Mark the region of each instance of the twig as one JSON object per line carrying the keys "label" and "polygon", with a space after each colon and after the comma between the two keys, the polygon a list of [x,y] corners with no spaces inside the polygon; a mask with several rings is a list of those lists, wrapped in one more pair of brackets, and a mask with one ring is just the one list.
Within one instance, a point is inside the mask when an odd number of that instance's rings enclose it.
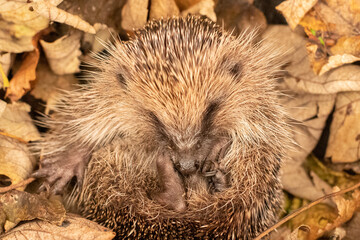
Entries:
{"label": "twig", "polygon": [[307,205],[300,208],[296,210],[282,219],[274,225],[263,232],[253,240],[259,240],[264,237],[271,232],[289,220],[295,217],[301,213],[307,210],[313,206],[316,205],[326,199],[343,194],[356,189],[360,187],[360,182],[358,183],[345,189],[323,196]]}
{"label": "twig", "polygon": [[9,134],[5,132],[1,132],[0,130],[0,135],[6,136],[17,140],[18,141],[23,143],[27,143],[29,142],[21,138],[14,135]]}
{"label": "twig", "polygon": [[4,193],[17,188],[20,187],[21,187],[30,183],[34,181],[36,179],[32,177],[15,184],[5,187],[0,188],[0,193]]}

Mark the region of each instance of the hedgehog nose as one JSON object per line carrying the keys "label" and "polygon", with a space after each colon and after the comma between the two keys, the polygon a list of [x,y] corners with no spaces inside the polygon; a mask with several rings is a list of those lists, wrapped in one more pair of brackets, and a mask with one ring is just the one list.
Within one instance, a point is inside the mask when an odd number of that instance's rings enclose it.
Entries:
{"label": "hedgehog nose", "polygon": [[189,175],[193,174],[197,171],[198,167],[198,164],[196,164],[196,161],[192,159],[182,159],[176,164],[175,165],[176,169],[182,174],[185,175]]}

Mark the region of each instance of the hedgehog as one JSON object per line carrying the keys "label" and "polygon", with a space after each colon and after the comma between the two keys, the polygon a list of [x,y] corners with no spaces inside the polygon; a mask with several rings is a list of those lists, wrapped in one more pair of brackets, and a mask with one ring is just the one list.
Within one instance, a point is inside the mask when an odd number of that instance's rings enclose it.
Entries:
{"label": "hedgehog", "polygon": [[201,17],[189,16],[150,21],[143,29],[136,31],[134,37],[126,42],[117,41],[107,46],[107,54],[97,55],[96,69],[89,74],[88,83],[73,91],[64,92],[58,101],[53,115],[43,121],[49,129],[39,146],[42,150],[41,168],[34,173],[35,177],[42,178],[55,194],[61,191],[71,179],[76,178],[78,187],[72,194],[71,201],[75,202],[84,216],[115,230],[118,239],[252,239],[275,222],[281,203],[281,185],[279,179],[280,164],[287,156],[290,139],[287,113],[280,103],[276,85],[280,65],[279,60],[280,53],[267,43],[254,41],[255,31],[246,31],[236,37],[211,21]]}

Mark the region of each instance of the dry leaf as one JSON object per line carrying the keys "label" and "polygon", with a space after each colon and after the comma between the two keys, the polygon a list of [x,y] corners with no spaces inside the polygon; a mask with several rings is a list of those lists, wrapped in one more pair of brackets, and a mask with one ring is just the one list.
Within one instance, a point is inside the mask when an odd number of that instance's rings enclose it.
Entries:
{"label": "dry leaf", "polygon": [[146,23],[147,22],[148,8],[147,10],[148,4],[148,0],[128,0],[124,6],[123,7],[121,13],[122,17],[122,21],[121,24],[122,28],[128,31],[132,31],[139,28],[143,27]]}
{"label": "dry leaf", "polygon": [[212,0],[202,0],[188,8],[180,13],[180,15],[185,17],[186,16],[189,14],[198,14],[206,16],[213,21],[216,22],[216,15],[214,11],[214,1]]}
{"label": "dry leaf", "polygon": [[[0,136],[0,176],[4,177],[3,181],[8,181],[8,184],[4,185],[7,186],[12,184],[16,184],[26,179],[31,174],[36,163],[35,159],[28,149],[26,144],[13,138],[1,135]],[[19,190],[23,190],[25,188],[20,186]],[[0,231],[1,233],[1,226]],[[1,209],[1,203],[0,206]]]}
{"label": "dry leaf", "polygon": [[7,77],[8,74],[11,66],[11,53],[1,53],[0,51],[0,88],[7,87],[9,86],[9,83]]}
{"label": "dry leaf", "polygon": [[327,119],[333,108],[335,99],[335,95],[323,95],[301,94],[292,94],[288,97],[285,97],[281,100],[288,110],[292,118],[297,121],[292,123],[293,138],[297,144],[293,149],[289,151],[290,159],[285,162],[282,169],[282,182],[284,189],[294,195],[305,199],[314,200],[322,196],[323,194],[314,184],[302,166],[303,162],[315,147],[321,135]]}
{"label": "dry leaf", "polygon": [[46,104],[45,114],[48,114],[50,110],[52,110],[60,89],[67,90],[71,90],[75,88],[74,84],[76,84],[77,80],[73,74],[65,75],[56,75],[51,71],[46,63],[40,63],[37,69],[37,82],[32,91],[31,90],[31,94],[36,98],[43,100]]}
{"label": "dry leaf", "polygon": [[356,161],[360,159],[360,92],[348,92],[344,93],[338,93],[336,100],[336,106],[331,125],[328,145],[326,153],[326,157],[330,157],[332,161],[337,163],[342,162],[352,162]]}
{"label": "dry leaf", "polygon": [[[44,197],[40,195],[32,194],[25,192],[14,190],[0,195],[0,209],[5,213],[6,217],[6,221],[12,223],[11,225],[17,224],[21,221],[36,219],[44,220],[50,222],[54,224],[61,225],[64,220],[66,211],[64,207],[60,201],[55,197],[50,198],[49,200]],[[0,229],[2,229],[2,226],[6,226],[6,223],[0,223]],[[5,228],[5,232],[6,231],[10,230]]]}
{"label": "dry leaf", "polygon": [[65,220],[61,226],[57,226],[44,221],[37,220],[24,223],[12,230],[3,235],[2,240],[14,240],[12,239],[21,240],[35,239],[40,240],[54,239],[65,240],[79,240],[83,239],[90,240],[109,240],[115,238],[115,233],[108,229],[99,225],[99,224],[72,214],[67,214]]}
{"label": "dry leaf", "polygon": [[12,101],[16,101],[20,99],[25,93],[31,89],[31,87],[30,82],[35,80],[36,76],[35,72],[39,58],[40,54],[38,49],[36,49],[31,52],[26,54],[26,56],[23,61],[20,68],[18,70],[13,77],[10,82],[10,85],[6,93],[6,97],[10,98]]}
{"label": "dry leaf", "polygon": [[0,100],[0,131],[17,137],[22,139],[26,142],[31,141],[35,141],[40,139],[40,135],[31,118],[29,115],[30,110],[30,106],[28,104],[20,102],[15,102],[11,104],[7,104],[3,101]]}
{"label": "dry leaf", "polygon": [[225,27],[227,30],[232,31],[234,30],[236,34],[240,34],[243,31],[247,29],[256,29],[259,34],[263,32],[267,25],[266,19],[263,13],[253,5],[252,5],[246,0],[238,1],[240,0],[231,0],[227,1],[219,1],[216,5],[215,10],[218,24]]}
{"label": "dry leaf", "polygon": [[350,240],[351,239],[357,239],[360,235],[360,212],[356,212],[353,217],[350,221],[342,225],[343,228],[345,229],[347,238]]}
{"label": "dry leaf", "polygon": [[310,231],[310,227],[306,225],[301,225],[291,232],[286,238],[286,240],[301,240],[305,238],[306,239]]}
{"label": "dry leaf", "polygon": [[93,34],[97,33],[96,32],[93,26],[88,23],[79,17],[80,16],[73,15],[63,10],[55,7],[63,1],[61,0],[50,1],[46,0],[34,0],[31,4],[35,12],[36,12],[40,15],[49,19],[49,20],[61,23],[64,23],[82,31]]}
{"label": "dry leaf", "polygon": [[[359,210],[360,206],[360,190],[356,190],[352,193],[351,198],[346,198],[343,196],[335,196],[333,199],[337,206],[338,211],[338,215],[331,223],[327,223],[327,225],[323,228],[321,228],[317,229],[316,227],[312,227],[310,234],[310,239],[317,239],[324,235],[325,233],[335,229],[351,219],[355,212],[355,211]],[[336,192],[340,190],[338,187],[334,187],[334,192]]]}
{"label": "dry leaf", "polygon": [[[277,9],[281,10],[293,30],[299,24],[303,27],[309,38],[309,43],[310,47],[309,56],[311,61],[311,65],[315,73],[320,75],[332,69],[342,65],[358,61],[360,57],[360,35],[357,27],[360,20],[360,5],[358,1],[336,0],[331,0],[317,1],[311,0],[307,1],[289,0],[279,5]],[[334,57],[331,59],[327,58]]]}
{"label": "dry leaf", "polygon": [[53,42],[49,43],[43,40],[40,40],[40,43],[43,48],[48,61],[51,68],[54,73],[61,75],[75,73],[80,71],[79,67],[80,65],[80,61],[78,57],[81,55],[80,46],[81,33],[78,31],[72,31],[71,33],[60,38]]}
{"label": "dry leaf", "polygon": [[285,77],[285,81],[288,88],[295,92],[299,93],[303,92],[317,94],[324,94],[335,93],[345,91],[360,91],[360,66],[349,65],[338,68],[319,76],[315,75],[311,70],[311,65],[307,56],[307,51],[305,46],[306,42],[304,37],[296,33],[292,32],[290,28],[286,26],[269,26],[264,35],[273,43],[275,48],[283,49],[287,50],[286,55],[287,60],[290,64],[285,69],[288,73]]}
{"label": "dry leaf", "polygon": [[179,15],[180,11],[175,2],[175,0],[152,0],[151,3],[149,17],[150,21],[152,19],[157,19],[175,16],[178,15]]}
{"label": "dry leaf", "polygon": [[36,76],[36,72],[35,71],[39,60],[40,54],[38,47],[38,42],[41,36],[48,33],[48,29],[46,29],[37,33],[33,38],[32,42],[35,48],[32,52],[27,53],[20,67],[11,80],[10,85],[6,92],[6,97],[10,98],[12,101],[16,101],[20,99],[25,93],[31,89],[30,82],[35,80]]}
{"label": "dry leaf", "polygon": [[34,45],[32,44],[32,40],[33,36],[41,30],[47,28],[49,24],[49,20],[39,15],[35,12],[29,9],[30,6],[26,0],[19,1],[13,0],[0,0],[0,51],[18,53],[34,50]]}
{"label": "dry leaf", "polygon": [[343,65],[348,63],[352,63],[360,60],[360,57],[356,57],[352,55],[348,54],[345,54],[341,55],[337,55],[331,56],[328,58],[328,62],[320,68],[319,75],[321,75],[328,71],[332,69]]}
{"label": "dry leaf", "polygon": [[182,11],[189,8],[194,5],[201,1],[202,0],[175,0],[176,3],[180,10],[181,11]]}
{"label": "dry leaf", "polygon": [[287,21],[290,27],[293,29],[297,26],[306,13],[319,1],[317,0],[288,0],[283,2],[275,8],[278,10],[283,14]]}
{"label": "dry leaf", "polygon": [[82,39],[82,46],[86,45],[87,46],[91,46],[87,49],[89,50],[93,53],[98,53],[104,50],[107,43],[114,39],[114,35],[115,37],[117,35],[116,31],[112,28],[110,28],[106,25],[104,24],[96,23],[95,22],[94,27],[96,31],[96,35],[92,34],[85,33]]}

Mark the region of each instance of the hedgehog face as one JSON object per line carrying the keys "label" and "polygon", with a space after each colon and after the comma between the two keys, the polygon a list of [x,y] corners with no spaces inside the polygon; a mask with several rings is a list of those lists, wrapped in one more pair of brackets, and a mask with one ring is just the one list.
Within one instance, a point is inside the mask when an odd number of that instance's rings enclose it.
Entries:
{"label": "hedgehog face", "polygon": [[228,141],[227,136],[214,130],[218,129],[214,125],[216,114],[220,106],[218,102],[213,102],[206,107],[201,116],[199,124],[194,124],[188,123],[187,128],[185,129],[172,128],[162,122],[155,114],[151,114],[151,118],[154,124],[153,125],[156,129],[155,133],[159,141],[160,151],[166,152],[176,169],[184,176],[192,175],[199,171],[204,171],[203,167],[206,162],[216,162],[221,155],[225,152]]}

